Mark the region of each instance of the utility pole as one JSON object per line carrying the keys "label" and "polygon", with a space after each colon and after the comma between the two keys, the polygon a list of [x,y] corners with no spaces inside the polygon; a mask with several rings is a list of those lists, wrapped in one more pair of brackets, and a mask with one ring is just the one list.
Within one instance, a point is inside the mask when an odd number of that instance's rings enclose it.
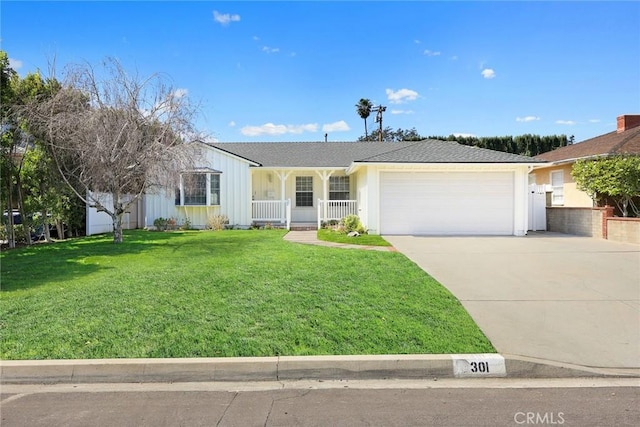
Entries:
{"label": "utility pole", "polygon": [[375,122],[379,124],[379,128],[378,141],[382,143],[382,128],[383,116],[383,112],[385,112],[387,107],[385,106],[380,105],[376,107],[374,107],[370,110],[373,112],[376,112],[376,118]]}

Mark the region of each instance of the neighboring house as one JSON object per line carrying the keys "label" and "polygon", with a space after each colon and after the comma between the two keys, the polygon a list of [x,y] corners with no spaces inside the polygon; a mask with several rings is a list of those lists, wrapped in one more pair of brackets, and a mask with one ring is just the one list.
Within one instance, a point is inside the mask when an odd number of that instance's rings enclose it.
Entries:
{"label": "neighboring house", "polygon": [[175,217],[180,222],[187,218],[194,227],[203,228],[212,215],[226,215],[231,225],[246,227],[254,223],[316,226],[323,221],[341,218],[349,214],[357,214],[371,234],[492,235],[525,235],[527,230],[528,200],[528,174],[532,167],[542,161],[527,157],[461,145],[455,142],[425,140],[416,142],[301,142],[289,143],[227,143],[203,144],[203,158],[197,169],[183,174],[180,188],[159,194],[146,194],[142,203],[145,227],[153,227],[153,219]]}
{"label": "neighboring house", "polygon": [[548,185],[552,191],[551,206],[580,207],[593,207],[593,201],[587,193],[578,190],[575,182],[572,177],[571,172],[574,163],[579,159],[587,159],[622,154],[631,154],[640,155],[640,115],[622,115],[617,118],[617,130],[609,133],[538,155],[534,158],[551,163],[535,167],[530,176],[530,183],[541,185]]}

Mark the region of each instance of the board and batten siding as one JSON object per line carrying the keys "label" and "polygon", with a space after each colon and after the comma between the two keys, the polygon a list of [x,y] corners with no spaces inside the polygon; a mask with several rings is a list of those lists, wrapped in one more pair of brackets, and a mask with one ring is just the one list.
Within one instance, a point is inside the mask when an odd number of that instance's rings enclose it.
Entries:
{"label": "board and batten siding", "polygon": [[160,217],[165,218],[176,218],[180,224],[188,217],[192,227],[197,228],[205,228],[209,217],[215,215],[226,215],[229,219],[229,224],[242,227],[251,225],[251,197],[250,162],[240,158],[205,145],[203,152],[203,159],[196,164],[196,168],[210,168],[221,172],[220,177],[220,204],[216,206],[176,206],[174,189],[169,189],[146,194],[144,198],[144,219],[145,227],[153,227],[154,220]]}

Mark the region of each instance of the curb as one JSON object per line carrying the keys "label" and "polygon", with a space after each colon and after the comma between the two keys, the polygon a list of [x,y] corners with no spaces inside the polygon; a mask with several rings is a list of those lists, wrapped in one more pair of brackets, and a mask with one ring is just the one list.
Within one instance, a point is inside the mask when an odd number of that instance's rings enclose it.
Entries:
{"label": "curb", "polygon": [[5,384],[108,383],[195,382],[232,381],[333,380],[471,378],[489,378],[493,377],[524,378],[634,377],[640,378],[640,369],[594,368],[511,355],[489,354],[465,354],[459,355],[381,355],[359,356],[296,356],[229,358],[141,359],[46,360],[0,361],[0,381]]}

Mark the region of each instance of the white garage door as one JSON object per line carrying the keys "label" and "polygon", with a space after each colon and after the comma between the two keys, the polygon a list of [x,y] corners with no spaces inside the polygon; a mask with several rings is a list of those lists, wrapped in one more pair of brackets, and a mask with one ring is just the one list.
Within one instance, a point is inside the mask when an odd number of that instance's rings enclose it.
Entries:
{"label": "white garage door", "polygon": [[440,173],[418,172],[382,172],[380,179],[381,191],[380,208],[381,234],[466,235],[513,235],[514,211],[514,174],[510,172],[462,172]]}

